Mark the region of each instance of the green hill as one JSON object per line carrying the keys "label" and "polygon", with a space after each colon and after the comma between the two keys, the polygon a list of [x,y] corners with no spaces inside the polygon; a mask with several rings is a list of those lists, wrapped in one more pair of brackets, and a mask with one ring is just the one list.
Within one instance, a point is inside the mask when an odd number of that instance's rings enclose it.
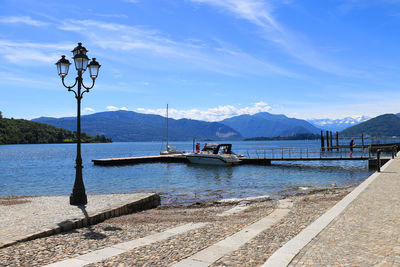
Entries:
{"label": "green hill", "polygon": [[364,122],[346,129],[341,132],[342,136],[350,137],[359,136],[364,133],[372,137],[393,136],[400,136],[400,118],[394,114],[385,114],[376,117]]}
{"label": "green hill", "polygon": [[[64,129],[57,128],[53,126],[21,119],[12,119],[2,118],[0,111],[0,144],[31,144],[54,143],[68,143],[75,142],[76,138],[75,133]],[[93,137],[82,132],[81,137],[82,142],[86,142],[90,143],[97,142],[111,142],[111,139],[107,139],[104,135]]]}

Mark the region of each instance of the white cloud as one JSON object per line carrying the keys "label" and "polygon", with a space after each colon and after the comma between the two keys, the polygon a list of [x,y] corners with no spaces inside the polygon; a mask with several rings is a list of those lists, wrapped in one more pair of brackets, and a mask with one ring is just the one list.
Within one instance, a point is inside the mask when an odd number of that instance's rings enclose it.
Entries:
{"label": "white cloud", "polygon": [[26,24],[32,26],[44,26],[48,24],[46,23],[41,21],[35,20],[28,16],[2,16],[4,17],[0,17],[0,23],[19,23]]}
{"label": "white cloud", "polygon": [[105,108],[109,111],[115,111],[122,110],[126,111],[129,110],[125,107],[117,108],[119,107],[112,106],[108,106]]}
{"label": "white cloud", "polygon": [[95,111],[93,108],[87,107],[85,108],[84,108],[83,112],[90,113],[96,112]]}
{"label": "white cloud", "polygon": [[[193,109],[185,110],[169,109],[168,111],[169,117],[176,119],[186,118],[190,119],[210,121],[218,121],[235,116],[246,114],[252,115],[261,112],[267,112],[271,110],[271,106],[264,102],[258,102],[253,104],[253,106],[239,108],[232,105],[219,106],[217,107],[201,110],[203,109]],[[152,109],[138,108],[134,111],[149,114],[156,114],[160,115],[165,116],[167,110],[163,109]]]}

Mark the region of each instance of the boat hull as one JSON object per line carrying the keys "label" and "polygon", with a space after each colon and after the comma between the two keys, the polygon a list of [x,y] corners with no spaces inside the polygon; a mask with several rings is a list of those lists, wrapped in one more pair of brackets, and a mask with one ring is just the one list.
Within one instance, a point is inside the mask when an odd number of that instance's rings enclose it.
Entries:
{"label": "boat hull", "polygon": [[209,165],[226,166],[234,165],[238,164],[240,160],[235,157],[225,157],[218,155],[211,155],[193,154],[189,154],[191,155],[186,155],[186,156],[190,163],[199,164]]}

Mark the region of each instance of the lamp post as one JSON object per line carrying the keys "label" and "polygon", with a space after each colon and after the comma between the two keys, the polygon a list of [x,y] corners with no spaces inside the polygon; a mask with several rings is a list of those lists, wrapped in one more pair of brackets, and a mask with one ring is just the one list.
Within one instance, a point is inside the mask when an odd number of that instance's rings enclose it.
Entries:
{"label": "lamp post", "polygon": [[[81,113],[81,100],[84,93],[89,91],[94,85],[101,65],[97,62],[94,57],[88,65],[89,59],[86,54],[89,50],[82,46],[82,43],[78,43],[78,46],[71,51],[73,54],[73,58],[78,75],[75,79],[75,83],[71,86],[67,86],[64,81],[65,76],[67,76],[69,68],[71,64],[65,57],[65,55],[62,55],[61,59],[56,63],[59,77],[61,77],[63,86],[66,87],[69,91],[73,92],[77,101],[77,146],[76,167],[75,165],[76,172],[73,190],[70,196],[70,205],[83,205],[87,204],[87,198],[83,181],[82,172],[81,143],[81,125],[80,121]],[[87,68],[89,68],[89,73],[93,83],[88,87],[84,85],[82,75]],[[71,89],[77,85],[77,90]],[[82,87],[85,89],[82,92]]]}

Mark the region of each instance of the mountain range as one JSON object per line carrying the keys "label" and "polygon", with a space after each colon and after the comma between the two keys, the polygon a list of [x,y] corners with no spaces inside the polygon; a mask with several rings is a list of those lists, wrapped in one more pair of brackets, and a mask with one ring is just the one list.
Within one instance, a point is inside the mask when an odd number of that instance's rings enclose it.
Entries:
{"label": "mountain range", "polygon": [[[183,141],[195,139],[200,140],[237,140],[245,138],[266,137],[284,137],[307,133],[318,134],[321,130],[340,131],[342,136],[359,136],[363,133],[372,136],[400,136],[400,114],[386,114],[370,119],[366,116],[350,117],[338,120],[322,119],[308,121],[292,118],[280,114],[271,114],[267,112],[262,112],[252,115],[240,115],[217,122],[210,122],[187,119],[168,119],[169,129],[169,141]],[[81,116],[82,131],[92,135],[104,135],[116,142],[133,141],[159,141],[165,139],[166,131],[166,118],[159,115],[137,113],[132,111],[110,111]],[[42,117],[32,120],[72,131],[76,131],[76,117],[59,118]]]}
{"label": "mountain range", "polygon": [[334,131],[332,132],[340,131],[368,120],[370,119],[370,117],[364,116],[356,116],[352,117],[348,117],[341,119],[334,119],[336,120],[328,119],[318,119],[306,120],[315,126],[323,130]]}
{"label": "mountain range", "polygon": [[[104,135],[116,142],[139,141],[161,141],[165,133],[166,118],[161,116],[150,114],[144,114],[131,111],[110,111],[108,112],[102,112],[89,115],[85,115],[81,117],[81,125],[82,131],[92,135]],[[229,139],[233,140],[242,138],[241,134],[230,127],[217,122],[209,122],[187,119],[181,119],[177,120],[168,118],[169,130],[169,140],[174,141],[180,140],[183,141],[195,139],[205,139],[216,140]],[[40,117],[32,121],[49,124],[58,127],[73,131],[76,131],[76,117],[55,118],[45,117]]]}
{"label": "mountain range", "polygon": [[371,119],[354,126],[348,128],[339,133],[343,136],[354,137],[361,136],[361,134],[365,134],[372,137],[380,137],[384,136],[388,137],[395,136],[400,136],[400,119],[399,114],[384,114]]}
{"label": "mountain range", "polygon": [[245,114],[237,116],[220,121],[220,123],[224,124],[236,130],[241,133],[241,135],[247,138],[260,137],[292,136],[293,135],[303,133],[319,133],[320,129],[317,128],[307,121],[293,118],[289,118],[284,115],[279,114],[277,115],[266,112],[262,112],[252,115]]}
{"label": "mountain range", "polygon": [[[170,141],[199,139],[206,140],[231,140],[255,137],[260,137],[289,136],[302,133],[320,133],[319,129],[308,122],[304,120],[289,118],[284,115],[276,115],[265,112],[250,115],[242,115],[234,117],[218,122],[209,122],[187,119],[168,119]],[[104,135],[114,141],[120,142],[131,141],[161,141],[165,135],[165,130],[166,118],[161,116],[150,114],[144,114],[131,111],[110,111],[81,116],[82,131],[92,135]],[[33,120],[33,121],[47,124],[73,131],[76,130],[76,117],[55,118],[47,117],[41,117]]]}

